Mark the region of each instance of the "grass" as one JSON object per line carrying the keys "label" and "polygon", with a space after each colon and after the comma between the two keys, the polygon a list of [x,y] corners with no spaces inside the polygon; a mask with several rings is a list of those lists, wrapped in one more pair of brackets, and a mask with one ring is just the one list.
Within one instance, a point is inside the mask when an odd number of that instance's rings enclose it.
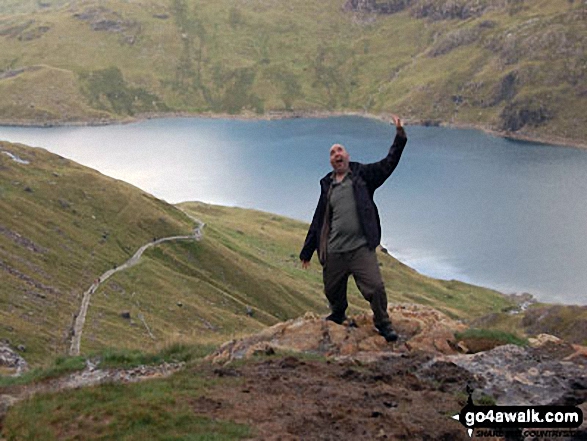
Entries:
{"label": "grass", "polygon": [[100,351],[83,356],[60,356],[43,367],[37,367],[18,376],[6,376],[0,375],[0,387],[34,384],[65,376],[74,372],[84,370],[87,366],[87,361],[91,360],[96,367],[102,369],[130,369],[142,366],[153,366],[165,363],[179,363],[194,364],[217,349],[215,345],[193,344],[175,342],[165,345],[156,352],[151,352],[136,350],[126,350],[119,348],[106,348]]}
{"label": "grass", "polygon": [[[0,10],[0,44],[0,73],[24,69],[20,74],[0,80],[0,120],[7,122],[44,123],[75,121],[121,120],[137,113],[179,111],[257,115],[272,111],[311,110],[397,113],[412,121],[432,120],[504,128],[503,108],[517,103],[522,113],[527,103],[518,97],[536,94],[536,102],[549,110],[553,118],[537,126],[527,124],[518,130],[524,134],[580,140],[585,139],[585,98],[579,86],[585,81],[584,50],[585,21],[580,18],[584,7],[580,2],[526,2],[522,8],[494,7],[479,18],[436,20],[415,18],[410,9],[391,15],[358,14],[342,11],[342,0],[329,0],[318,3],[307,0],[268,3],[252,2],[235,4],[229,0],[208,3],[201,0],[95,1],[59,8],[60,1],[29,14],[34,4],[24,5],[17,16],[15,1]],[[505,72],[518,72],[517,93],[500,102],[494,99]],[[102,19],[119,23],[119,29],[91,30]],[[432,56],[430,49],[445,47],[438,56]],[[469,35],[460,45],[458,35]]]}
{"label": "grass", "polygon": [[210,379],[196,369],[176,374],[169,378],[132,384],[110,384],[64,392],[57,394],[38,395],[13,407],[3,422],[3,435],[8,439],[41,439],[45,440],[70,439],[102,440],[109,439],[141,440],[145,439],[162,440],[234,440],[250,437],[251,431],[247,426],[199,416],[193,413],[190,402],[200,396],[211,386],[220,381],[230,382],[235,380]]}
{"label": "grass", "polygon": [[26,348],[26,358],[32,364],[64,354],[73,314],[77,312],[82,294],[101,273],[125,261],[142,245],[157,237],[189,233],[194,223],[175,208],[158,200],[130,185],[105,177],[99,173],[44,151],[0,142],[0,148],[29,161],[29,164],[19,164],[2,153],[0,160],[0,187],[2,191],[0,199],[2,226],[0,257],[3,275],[3,288],[0,296],[3,306],[0,312],[0,335],[14,345],[23,344]]}
{"label": "grass", "polygon": [[533,336],[544,333],[553,335],[571,343],[587,345],[587,333],[585,325],[587,321],[587,310],[586,306],[568,305],[553,305],[537,303],[529,306],[525,311],[514,313],[507,311],[491,314],[473,322],[473,326],[481,326],[506,332]]}
{"label": "grass", "polygon": [[488,329],[470,328],[466,330],[455,334],[455,338],[458,340],[489,340],[501,344],[512,344],[520,346],[524,346],[528,345],[527,339],[518,336],[512,333],[494,329]]}
{"label": "grass", "polygon": [[86,366],[86,361],[84,357],[67,357],[61,356],[56,359],[51,366],[44,368],[36,368],[16,377],[12,376],[0,376],[0,387],[4,387],[16,385],[23,385],[41,382],[47,380],[60,377],[73,372],[83,370]]}
{"label": "grass", "polygon": [[[123,263],[141,246],[154,238],[188,234],[195,225],[182,210],[205,222],[204,240],[168,242],[149,249],[137,265],[114,275],[93,294],[81,339],[81,354],[87,356],[112,348],[122,351],[156,353],[164,346],[175,342],[191,345],[219,345],[227,340],[251,334],[281,321],[298,317],[309,311],[326,314],[328,310],[322,291],[321,272],[317,263],[308,271],[302,270],[297,256],[307,230],[307,224],[268,213],[196,203],[169,205],[136,188],[44,151],[2,142],[0,148],[27,160],[30,164],[19,164],[6,155],[0,155],[0,246],[0,270],[3,274],[3,288],[0,294],[0,338],[25,347],[24,358],[34,367],[45,367],[68,350],[73,319],[79,308],[82,295],[102,273]],[[416,302],[434,306],[455,318],[470,319],[511,307],[511,302],[497,292],[454,281],[441,281],[423,276],[389,256],[380,254],[381,269],[392,302]],[[366,311],[368,306],[353,283],[350,292],[351,314]]]}

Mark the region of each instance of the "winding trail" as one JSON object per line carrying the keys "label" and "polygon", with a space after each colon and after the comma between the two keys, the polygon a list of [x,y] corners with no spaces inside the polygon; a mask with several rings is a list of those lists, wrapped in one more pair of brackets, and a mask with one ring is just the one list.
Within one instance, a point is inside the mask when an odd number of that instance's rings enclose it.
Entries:
{"label": "winding trail", "polygon": [[175,236],[159,239],[148,243],[139,248],[131,258],[123,264],[107,271],[95,280],[88,290],[84,293],[80,307],[75,319],[72,329],[72,338],[69,353],[70,356],[76,356],[80,354],[81,339],[89,305],[92,296],[100,286],[116,273],[127,269],[137,264],[145,251],[149,248],[160,244],[164,242],[180,240],[192,240],[200,241],[203,236],[202,230],[205,225],[203,222],[184,212],[188,217],[197,223],[191,235]]}

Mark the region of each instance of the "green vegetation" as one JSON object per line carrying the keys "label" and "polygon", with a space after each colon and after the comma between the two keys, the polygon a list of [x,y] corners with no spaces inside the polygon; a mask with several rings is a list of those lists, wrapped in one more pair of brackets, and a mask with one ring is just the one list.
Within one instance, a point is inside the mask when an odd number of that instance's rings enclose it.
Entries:
{"label": "green vegetation", "polygon": [[70,0],[3,0],[0,4],[0,14],[13,14],[34,12],[53,9],[56,9],[70,2]]}
{"label": "green vegetation", "polygon": [[84,357],[70,357],[60,356],[49,366],[45,368],[36,368],[17,376],[0,376],[0,387],[29,384],[60,377],[73,372],[83,370],[86,366],[86,361]]}
{"label": "green vegetation", "polygon": [[210,387],[221,380],[229,388],[234,379],[213,379],[194,369],[188,369],[167,379],[153,380],[136,384],[109,384],[54,394],[38,395],[12,408],[3,422],[3,435],[8,439],[41,439],[49,441],[63,438],[93,440],[115,439],[136,440],[233,440],[251,437],[251,430],[246,426],[198,416],[192,410],[192,403]]}
{"label": "green vegetation", "polygon": [[50,379],[58,378],[70,373],[83,370],[87,365],[88,359],[97,367],[101,369],[127,369],[142,366],[152,366],[164,363],[194,363],[212,353],[216,346],[209,345],[173,343],[156,353],[152,353],[135,350],[127,350],[115,348],[107,348],[99,352],[90,354],[86,356],[59,356],[45,367],[37,367],[18,376],[0,376],[0,387],[4,387],[16,385],[24,385],[43,382]]}
{"label": "green vegetation", "polygon": [[91,355],[90,358],[99,360],[98,366],[102,368],[131,368],[144,365],[157,365],[165,362],[169,363],[190,362],[200,359],[213,352],[216,347],[211,345],[190,345],[179,343],[174,343],[157,353],[144,353],[143,351],[135,350],[108,349],[97,354]]}
{"label": "green vegetation", "polygon": [[454,334],[457,340],[488,340],[495,343],[496,345],[513,344],[520,346],[524,346],[528,344],[527,339],[521,338],[514,334],[499,330],[493,329],[488,329],[470,328],[462,332]]}
{"label": "green vegetation", "polygon": [[571,343],[587,345],[587,307],[575,305],[553,305],[536,303],[529,306],[525,311],[514,314],[506,311],[492,314],[478,319],[473,322],[473,326],[480,326],[512,333],[522,333],[526,335],[533,336],[544,333],[553,335]]}
{"label": "green vegetation", "polygon": [[584,2],[556,1],[450,1],[372,2],[372,9],[389,12],[352,11],[344,0],[270,2],[247,2],[188,0],[91,0],[64,7],[61,0],[38,2],[6,2],[0,9],[0,121],[18,123],[43,123],[121,120],[133,115],[174,111],[257,115],[270,112],[356,111],[374,114],[398,113],[411,122],[470,124],[525,136],[580,143],[587,137],[587,100],[582,88],[586,78],[586,7]]}
{"label": "green vegetation", "polygon": [[[320,268],[316,262],[308,272],[301,268],[298,254],[308,227],[304,223],[258,211],[214,206],[194,202],[172,206],[126,184],[42,150],[1,142],[0,149],[29,163],[17,162],[4,153],[0,154],[0,268],[4,286],[0,294],[0,338],[10,341],[12,347],[24,345],[23,357],[34,367],[43,367],[68,351],[74,317],[78,312],[83,294],[101,274],[125,262],[143,245],[157,238],[189,234],[196,224],[183,211],[205,222],[203,241],[187,240],[162,243],[146,251],[139,264],[115,274],[93,294],[81,339],[82,355],[89,356],[114,347],[113,360],[143,363],[140,353],[157,353],[173,345],[213,346],[311,311],[326,314],[328,310],[323,294]],[[434,306],[454,317],[465,319],[479,317],[511,307],[512,303],[497,292],[454,281],[440,281],[420,275],[388,255],[380,254],[381,269],[392,302],[416,302]],[[369,307],[353,284],[350,294],[351,313],[366,311]]]}
{"label": "green vegetation", "polygon": [[155,96],[142,88],[137,88],[129,87],[125,81],[120,70],[116,67],[109,68],[80,74],[80,78],[82,85],[82,90],[88,99],[90,105],[97,109],[119,115],[132,115],[137,112],[162,111],[170,110]]}
{"label": "green vegetation", "polygon": [[[97,172],[45,151],[7,143],[0,143],[0,151],[7,151],[30,163],[18,163],[4,153],[0,154],[0,266],[3,284],[0,294],[0,338],[7,339],[15,347],[22,344],[26,347],[25,358],[32,364],[66,354],[74,315],[78,311],[82,295],[101,274],[128,259],[139,247],[157,237],[189,234],[193,227],[193,222],[179,210],[126,183],[107,178]],[[113,347],[115,340],[103,347]]]}

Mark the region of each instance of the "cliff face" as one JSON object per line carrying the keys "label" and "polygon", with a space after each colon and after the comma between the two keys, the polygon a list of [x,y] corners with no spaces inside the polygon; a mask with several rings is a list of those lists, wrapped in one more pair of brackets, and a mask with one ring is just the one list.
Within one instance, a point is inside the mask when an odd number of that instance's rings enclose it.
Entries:
{"label": "cliff face", "polygon": [[369,0],[347,0],[344,6],[345,11],[378,13],[381,14],[392,14],[406,9],[410,10],[411,15],[417,18],[427,18],[431,20],[451,20],[456,19],[465,20],[470,18],[479,17],[490,11],[503,11],[511,13],[515,13],[524,7],[524,0],[505,1],[501,0],[496,1],[478,0],[389,0],[385,1]]}
{"label": "cliff face", "polygon": [[375,0],[347,0],[344,6],[345,11],[391,14],[398,12],[404,9],[415,2],[414,0],[398,0],[394,1],[378,2]]}

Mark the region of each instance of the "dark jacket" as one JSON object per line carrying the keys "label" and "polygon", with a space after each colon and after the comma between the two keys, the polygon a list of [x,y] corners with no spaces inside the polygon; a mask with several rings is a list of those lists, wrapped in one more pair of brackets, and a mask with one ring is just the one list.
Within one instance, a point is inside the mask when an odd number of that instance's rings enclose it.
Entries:
{"label": "dark jacket", "polygon": [[[373,199],[375,190],[382,185],[392,173],[399,162],[402,153],[407,141],[405,132],[402,128],[397,130],[396,136],[387,156],[379,162],[368,164],[364,164],[350,161],[349,166],[352,176],[354,194],[360,223],[369,248],[374,250],[381,242],[381,228],[379,214]],[[324,263],[330,223],[329,197],[332,181],[332,171],[320,180],[321,194],[299,258],[303,261],[310,261],[315,250],[318,250],[320,262]]]}

